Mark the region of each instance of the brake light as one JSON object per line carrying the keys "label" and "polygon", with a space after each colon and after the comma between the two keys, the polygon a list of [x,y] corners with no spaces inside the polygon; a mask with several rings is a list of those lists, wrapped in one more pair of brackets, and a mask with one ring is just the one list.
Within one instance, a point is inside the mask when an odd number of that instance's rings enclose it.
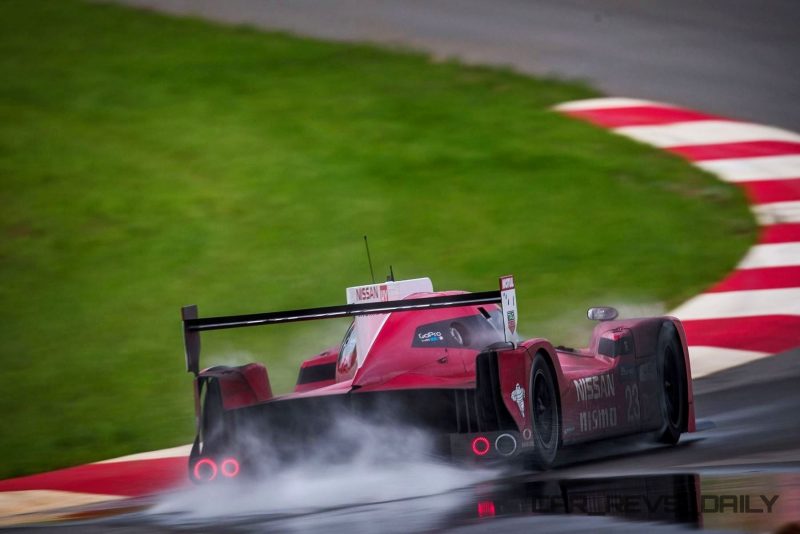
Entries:
{"label": "brake light", "polygon": [[240,468],[239,462],[234,458],[227,458],[222,461],[220,469],[223,476],[230,478],[236,477],[239,474]]}
{"label": "brake light", "polygon": [[472,444],[472,450],[475,455],[479,456],[483,456],[487,454],[490,450],[490,443],[488,439],[484,436],[480,436],[473,439]]}
{"label": "brake light", "polygon": [[215,462],[209,458],[203,458],[194,464],[193,473],[196,480],[204,482],[208,482],[214,480],[217,476],[218,472],[218,468]]}
{"label": "brake light", "polygon": [[477,503],[478,512],[478,516],[482,518],[485,517],[494,517],[496,514],[495,505],[493,501],[482,501]]}

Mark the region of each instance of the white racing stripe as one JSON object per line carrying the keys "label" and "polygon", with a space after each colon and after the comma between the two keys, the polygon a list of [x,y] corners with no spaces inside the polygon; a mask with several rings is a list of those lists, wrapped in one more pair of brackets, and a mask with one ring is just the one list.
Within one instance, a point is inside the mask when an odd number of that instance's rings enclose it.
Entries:
{"label": "white racing stripe", "polygon": [[737,269],[747,269],[794,266],[800,265],[800,243],[781,243],[777,244],[766,244],[756,245],[752,247],[738,265]]}
{"label": "white racing stripe", "polygon": [[656,106],[666,108],[674,108],[674,106],[664,104],[646,100],[616,97],[610,98],[599,98],[587,99],[569,102],[555,106],[554,109],[562,112],[617,108],[647,106]]}
{"label": "white racing stripe", "polygon": [[[760,225],[770,225],[786,223],[796,223],[800,222],[800,201],[789,201],[785,202],[781,202],[762,204],[752,206],[751,209],[756,217]],[[800,260],[800,256],[797,256],[798,260]]]}
{"label": "white racing stripe", "polygon": [[773,289],[737,291],[701,294],[689,300],[670,313],[682,320],[710,319],[767,315],[800,315],[800,288],[793,289]]}
{"label": "white racing stripe", "polygon": [[781,129],[762,125],[720,120],[709,120],[707,121],[692,121],[655,126],[629,126],[617,128],[612,131],[644,143],[663,148],[678,146],[757,141],[771,140],[776,141],[800,141],[800,135]]}
{"label": "white racing stripe", "polygon": [[750,362],[770,355],[769,353],[705,346],[689,346],[689,352],[692,378],[694,379],[711,374],[718,371]]}
{"label": "white racing stripe", "polygon": [[800,155],[782,155],[776,156],[726,159],[696,162],[695,165],[718,176],[723,180],[730,182],[738,182],[762,180],[781,180],[795,178],[800,178]]}
{"label": "white racing stripe", "polygon": [[94,463],[98,464],[102,464],[129,461],[144,460],[165,458],[188,457],[190,453],[192,445],[190,444],[154,451],[129,455],[97,462]]}

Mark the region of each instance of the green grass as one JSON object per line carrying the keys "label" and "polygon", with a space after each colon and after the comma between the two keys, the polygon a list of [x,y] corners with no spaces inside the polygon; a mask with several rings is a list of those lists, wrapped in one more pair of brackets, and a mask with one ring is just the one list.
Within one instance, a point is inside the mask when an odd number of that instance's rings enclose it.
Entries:
{"label": "green grass", "polygon": [[[592,326],[583,317],[587,304],[622,304],[647,309],[673,306],[724,275],[752,242],[755,228],[740,192],[674,158],[549,111],[558,102],[595,95],[582,85],[526,78],[506,71],[435,62],[420,54],[388,52],[368,46],[328,43],[64,0],[34,2],[6,0],[0,4],[0,364],[2,368],[0,478],[190,441],[193,423],[190,378],[184,371],[178,307],[197,302],[203,314],[228,314],[342,303],[345,287],[369,281],[362,236],[368,233],[380,274],[390,262],[400,277],[431,276],[438,289],[492,289],[499,274],[517,275],[522,331],[578,344]],[[339,340],[343,324],[320,323],[209,334],[204,339],[204,362],[264,360],[274,381],[287,388],[302,357]]]}

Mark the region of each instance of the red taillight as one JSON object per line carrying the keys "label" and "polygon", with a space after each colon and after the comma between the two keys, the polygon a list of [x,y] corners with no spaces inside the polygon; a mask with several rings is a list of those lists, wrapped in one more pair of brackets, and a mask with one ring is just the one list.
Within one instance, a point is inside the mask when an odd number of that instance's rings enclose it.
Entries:
{"label": "red taillight", "polygon": [[227,458],[222,461],[220,469],[223,476],[230,478],[236,477],[239,474],[240,468],[239,462],[234,458]]}
{"label": "red taillight", "polygon": [[486,437],[480,436],[473,439],[472,444],[472,450],[475,455],[479,456],[483,456],[487,454],[490,450],[490,442]]}
{"label": "red taillight", "polygon": [[485,517],[494,517],[496,513],[494,501],[482,501],[478,503],[478,516],[482,518]]}
{"label": "red taillight", "polygon": [[211,458],[203,458],[196,462],[193,469],[193,473],[196,480],[203,482],[212,481],[217,477],[218,471],[216,463]]}

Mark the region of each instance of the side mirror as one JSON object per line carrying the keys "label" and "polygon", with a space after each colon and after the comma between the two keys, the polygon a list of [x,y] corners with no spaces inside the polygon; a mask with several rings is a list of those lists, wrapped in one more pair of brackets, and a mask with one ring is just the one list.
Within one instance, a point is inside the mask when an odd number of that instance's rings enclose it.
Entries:
{"label": "side mirror", "polygon": [[618,312],[615,308],[611,307],[593,307],[588,309],[587,316],[589,320],[600,321],[608,321],[613,320],[618,317]]}

